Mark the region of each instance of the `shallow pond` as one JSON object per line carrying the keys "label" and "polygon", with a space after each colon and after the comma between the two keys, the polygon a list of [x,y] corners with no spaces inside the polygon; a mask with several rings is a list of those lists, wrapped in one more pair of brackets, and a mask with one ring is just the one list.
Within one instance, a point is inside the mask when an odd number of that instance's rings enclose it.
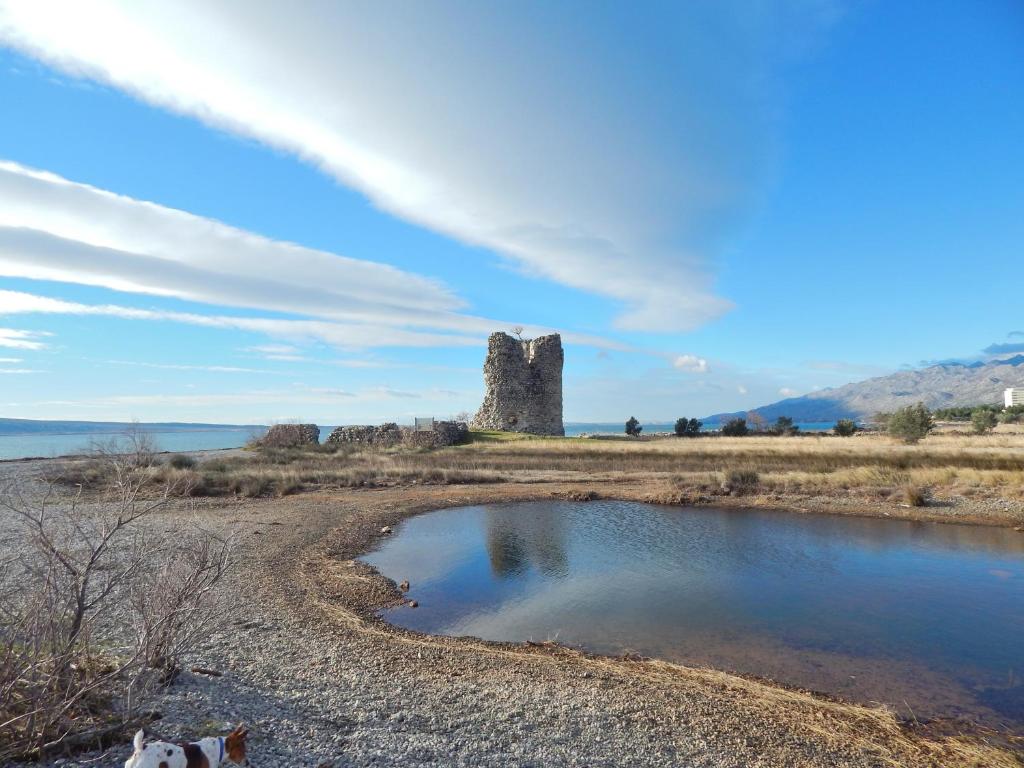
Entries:
{"label": "shallow pond", "polygon": [[883,702],[917,719],[956,715],[1018,732],[1024,728],[1024,534],[1007,529],[775,512],[666,507],[627,501],[509,503],[442,510],[410,519],[365,560],[396,581],[409,580],[419,608],[398,607],[382,613],[393,624],[430,633],[508,641],[551,640],[601,653],[627,652],[749,674],[865,702]]}

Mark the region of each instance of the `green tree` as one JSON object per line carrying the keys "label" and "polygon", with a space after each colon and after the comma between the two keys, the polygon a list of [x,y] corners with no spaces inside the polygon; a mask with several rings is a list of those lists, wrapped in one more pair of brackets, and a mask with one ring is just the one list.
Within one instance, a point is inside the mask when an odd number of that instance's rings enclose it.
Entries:
{"label": "green tree", "polygon": [[999,414],[998,418],[1001,423],[1018,423],[1024,420],[1024,405],[1016,405],[1005,409]]}
{"label": "green tree", "polygon": [[976,434],[984,434],[991,431],[998,423],[997,416],[993,411],[986,408],[981,408],[974,410],[971,414],[971,424]]}
{"label": "green tree", "polygon": [[625,433],[630,436],[637,437],[641,434],[643,428],[635,417],[631,416],[625,424]]}
{"label": "green tree", "polygon": [[916,443],[925,437],[934,427],[934,421],[930,412],[921,402],[914,405],[901,408],[894,412],[888,419],[887,430],[890,435],[909,444]]}
{"label": "green tree", "polygon": [[721,431],[724,436],[744,436],[748,434],[749,430],[746,419],[742,418],[734,418],[722,426]]}
{"label": "green tree", "polygon": [[851,419],[839,419],[833,428],[834,433],[839,436],[846,437],[852,436],[854,434],[858,431],[858,427],[855,421]]}
{"label": "green tree", "polygon": [[791,417],[784,416],[780,416],[772,426],[769,431],[773,434],[778,435],[791,435],[795,434],[799,431],[799,427],[795,425]]}
{"label": "green tree", "polygon": [[703,425],[702,422],[694,418],[689,419],[682,417],[675,422],[674,431],[676,436],[683,437],[693,437],[698,435]]}

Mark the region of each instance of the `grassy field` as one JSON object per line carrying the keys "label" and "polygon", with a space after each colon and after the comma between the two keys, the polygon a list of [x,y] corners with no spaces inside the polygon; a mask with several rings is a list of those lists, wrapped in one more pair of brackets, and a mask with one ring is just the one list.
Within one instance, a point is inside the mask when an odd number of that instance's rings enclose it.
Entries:
{"label": "grassy field", "polygon": [[[390,449],[324,446],[305,449],[255,449],[226,458],[155,457],[146,468],[155,484],[171,484],[177,494],[196,496],[281,496],[308,490],[424,484],[590,482],[598,494],[618,482],[649,483],[652,499],[668,502],[706,501],[723,496],[772,497],[788,500],[829,496],[923,507],[949,497],[971,500],[1024,500],[1024,433],[1010,432],[981,436],[939,432],[914,445],[905,445],[880,434],[861,434],[847,438],[824,435],[631,439],[543,438],[497,433],[471,433],[470,444],[434,450],[402,447]],[[64,465],[63,482],[99,489],[110,482],[106,463],[98,458]]]}

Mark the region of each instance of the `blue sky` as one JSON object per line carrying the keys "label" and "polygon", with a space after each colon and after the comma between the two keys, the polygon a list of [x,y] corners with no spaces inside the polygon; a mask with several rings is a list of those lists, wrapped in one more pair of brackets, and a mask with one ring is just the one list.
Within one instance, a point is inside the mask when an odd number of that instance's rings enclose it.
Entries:
{"label": "blue sky", "polygon": [[565,413],[568,420],[661,420],[740,409],[933,360],[1024,348],[1017,301],[1024,229],[1024,10],[1019,2],[883,3],[840,2],[604,4],[302,4],[286,13],[273,3],[0,2],[0,414],[8,417],[262,422],[300,418],[331,424],[472,412],[482,396],[481,366],[487,332],[524,324],[530,334],[557,329],[566,340]]}

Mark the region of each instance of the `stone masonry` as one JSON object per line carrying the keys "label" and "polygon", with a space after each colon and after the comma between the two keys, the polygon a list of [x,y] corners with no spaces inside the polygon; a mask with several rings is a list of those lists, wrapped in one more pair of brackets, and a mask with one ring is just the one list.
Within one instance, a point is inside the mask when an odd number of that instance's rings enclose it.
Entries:
{"label": "stone masonry", "polygon": [[424,447],[441,447],[460,444],[468,439],[468,427],[464,422],[436,421],[431,431],[418,431],[392,423],[386,423],[379,426],[361,425],[337,427],[327,438],[328,444],[356,444],[381,447],[392,447],[400,444]]}
{"label": "stone masonry", "polygon": [[562,372],[564,356],[560,337],[557,333],[530,340],[520,340],[502,332],[495,332],[489,337],[488,352],[484,366],[486,393],[482,404],[471,423],[474,429],[519,432],[541,435],[564,435],[562,393]]}
{"label": "stone masonry", "polygon": [[271,426],[267,432],[258,442],[262,445],[268,447],[295,447],[319,444],[319,437],[320,431],[316,424],[277,424]]}

